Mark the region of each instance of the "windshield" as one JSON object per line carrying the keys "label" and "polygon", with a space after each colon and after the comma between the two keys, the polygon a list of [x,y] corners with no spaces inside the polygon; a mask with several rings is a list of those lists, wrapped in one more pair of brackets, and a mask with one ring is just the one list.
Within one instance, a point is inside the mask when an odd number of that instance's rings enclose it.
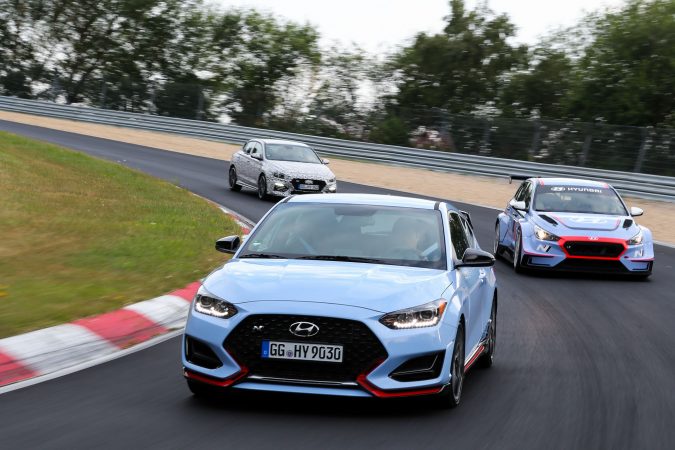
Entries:
{"label": "windshield", "polygon": [[625,208],[620,199],[614,190],[608,187],[568,186],[557,186],[546,185],[537,187],[534,203],[534,209],[539,212],[563,212],[586,213],[616,215],[627,215]]}
{"label": "windshield", "polygon": [[321,161],[311,148],[304,146],[288,144],[266,144],[266,156],[268,160],[288,161],[310,163],[320,164]]}
{"label": "windshield", "polygon": [[441,215],[440,211],[408,208],[363,205],[286,203],[278,206],[247,241],[238,258],[279,258],[328,260],[396,265],[440,269],[446,269],[446,260]]}

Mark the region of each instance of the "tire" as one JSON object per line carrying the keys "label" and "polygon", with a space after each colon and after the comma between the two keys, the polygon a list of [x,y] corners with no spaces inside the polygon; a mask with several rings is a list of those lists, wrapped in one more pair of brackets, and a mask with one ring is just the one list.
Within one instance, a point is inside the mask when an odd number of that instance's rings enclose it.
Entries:
{"label": "tire", "polygon": [[525,269],[522,263],[522,240],[521,231],[519,227],[516,233],[515,245],[513,253],[513,265],[515,273],[524,273]]}
{"label": "tire", "polygon": [[237,176],[235,167],[231,164],[229,171],[229,186],[230,190],[237,192],[241,190],[242,186],[237,183]]}
{"label": "tire", "polygon": [[211,386],[194,380],[188,379],[187,384],[189,389],[192,393],[194,397],[201,398],[212,398],[217,397],[219,393]]}
{"label": "tire", "polygon": [[266,178],[264,174],[261,174],[258,180],[258,187],[257,191],[258,197],[261,200],[267,200],[269,197],[267,193],[267,183]]}
{"label": "tire", "polygon": [[457,330],[451,363],[452,370],[451,375],[451,382],[437,397],[437,405],[445,409],[451,409],[456,408],[460,404],[464,378],[465,350],[464,326],[461,322]]}
{"label": "tire", "polygon": [[484,352],[477,363],[478,367],[486,369],[492,367],[496,344],[497,320],[497,297],[493,298],[488,335],[486,343],[486,348]]}
{"label": "tire", "polygon": [[498,221],[495,226],[495,235],[493,249],[493,253],[495,257],[496,258],[501,259],[503,253],[505,249],[505,247],[499,243],[500,231],[500,226]]}

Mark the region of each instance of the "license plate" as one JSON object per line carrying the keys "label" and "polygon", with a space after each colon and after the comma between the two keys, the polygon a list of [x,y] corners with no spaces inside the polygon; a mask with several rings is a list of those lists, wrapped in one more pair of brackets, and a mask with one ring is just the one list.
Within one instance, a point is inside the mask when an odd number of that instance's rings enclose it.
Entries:
{"label": "license plate", "polygon": [[338,362],[342,362],[343,358],[343,346],[339,345],[300,343],[286,342],[263,340],[261,358],[269,359],[304,360],[311,361]]}
{"label": "license plate", "polygon": [[321,188],[320,187],[319,185],[315,185],[299,184],[298,187],[298,189],[303,190],[312,190],[317,191]]}

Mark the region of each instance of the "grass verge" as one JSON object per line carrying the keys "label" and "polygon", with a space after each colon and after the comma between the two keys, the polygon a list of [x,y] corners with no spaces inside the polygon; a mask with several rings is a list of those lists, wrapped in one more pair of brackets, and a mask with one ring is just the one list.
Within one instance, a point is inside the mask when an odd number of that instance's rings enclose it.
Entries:
{"label": "grass verge", "polygon": [[214,239],[239,232],[237,225],[214,206],[182,189],[125,167],[52,145],[0,132],[0,338],[115,309],[127,304],[157,296],[196,280],[223,261],[223,255],[214,252]]}

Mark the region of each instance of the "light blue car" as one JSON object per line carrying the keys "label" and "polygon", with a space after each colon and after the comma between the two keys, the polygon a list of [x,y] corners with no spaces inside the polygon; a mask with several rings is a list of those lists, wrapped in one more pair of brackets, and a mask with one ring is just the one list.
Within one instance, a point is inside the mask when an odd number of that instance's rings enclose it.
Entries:
{"label": "light blue car", "polygon": [[494,255],[509,256],[517,273],[533,269],[545,270],[622,274],[644,279],[651,275],[654,261],[654,251],[651,230],[637,223],[635,217],[643,215],[643,210],[637,207],[628,208],[614,188],[603,182],[566,178],[543,178],[511,177],[524,180],[513,198],[498,217],[495,230]]}
{"label": "light blue car", "polygon": [[189,388],[198,396],[229,389],[379,398],[430,395],[447,407],[459,405],[465,371],[475,363],[487,368],[492,365],[496,339],[497,292],[492,255],[480,249],[468,215],[443,202],[391,196],[340,194],[330,196],[318,195],[287,197],[272,208],[242,244],[236,235],[218,240],[216,249],[234,254],[233,259],[209,275],[194,299],[185,329],[182,361]]}

